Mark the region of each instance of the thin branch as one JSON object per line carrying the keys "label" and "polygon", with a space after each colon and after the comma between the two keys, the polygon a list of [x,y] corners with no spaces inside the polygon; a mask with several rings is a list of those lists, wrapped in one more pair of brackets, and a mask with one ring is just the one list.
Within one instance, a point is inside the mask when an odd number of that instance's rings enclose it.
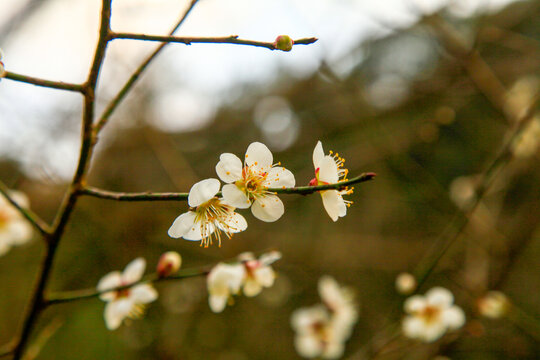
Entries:
{"label": "thin branch", "polygon": [[45,237],[48,242],[44,258],[39,271],[39,277],[35,286],[27,313],[24,318],[20,337],[13,354],[13,360],[20,360],[22,357],[34,326],[41,312],[45,308],[44,293],[49,279],[57,249],[69,219],[75,207],[79,195],[78,189],[82,187],[92,154],[93,145],[92,126],[95,102],[95,90],[99,74],[105,55],[105,51],[109,40],[111,9],[111,0],[103,0],[102,5],[99,36],[92,66],[89,72],[87,80],[83,86],[84,102],[84,107],[82,121],[82,134],[81,147],[78,164],[72,181],[62,204],[54,222],[52,234]]}
{"label": "thin branch", "polygon": [[479,90],[483,93],[497,111],[501,112],[509,122],[513,122],[518,116],[517,114],[509,114],[505,111],[506,97],[506,90],[504,86],[495,74],[489,65],[485,62],[476,49],[470,47],[457,30],[452,27],[449,23],[445,21],[437,14],[425,18],[426,23],[430,25],[435,31],[446,50],[460,61],[462,65]]}
{"label": "thin branch", "polygon": [[0,181],[0,192],[6,199],[10,203],[28,220],[35,229],[45,236],[50,234],[51,232],[50,226],[36,214],[29,209],[26,209],[20,206],[9,194],[9,190],[5,184]]}
{"label": "thin branch", "polygon": [[[106,124],[108,120],[137,81],[143,72],[167,44],[168,43],[163,43],[157,47],[152,54],[147,57],[130,77],[121,89],[108,105],[94,126],[94,138],[99,133]],[[172,36],[187,18],[193,8],[197,4],[198,0],[192,0],[189,6],[185,11],[183,15],[177,23],[171,30],[169,34]]]}
{"label": "thin branch", "polygon": [[63,82],[53,81],[32,77],[7,71],[5,74],[4,78],[16,81],[21,82],[32,84],[38,86],[49,88],[78,92],[83,93],[83,86],[79,84],[75,84]]}
{"label": "thin branch", "polygon": [[[181,43],[186,45],[190,45],[196,43],[227,44],[245,45],[266,48],[270,50],[277,50],[277,49],[273,42],[266,42],[244,39],[240,39],[238,35],[233,35],[222,37],[182,37],[170,36],[150,35],[130,33],[113,33],[112,36],[115,39],[126,39],[148,41],[155,41],[169,43]],[[294,45],[307,45],[315,43],[318,39],[313,37],[311,38],[305,38],[294,40]]]}
{"label": "thin branch", "polygon": [[[176,193],[172,192],[166,193],[156,193],[148,192],[134,193],[116,192],[104,190],[93,187],[85,187],[80,190],[80,194],[91,196],[99,198],[120,201],[130,201],[134,202],[139,201],[187,201],[189,193]],[[313,186],[309,186],[286,188],[269,188],[268,191],[278,194],[290,194],[307,195],[319,191],[330,190],[334,189],[338,190],[343,189],[351,185],[368,181],[374,178],[377,175],[374,173],[364,173],[349,180],[332,184]],[[219,192],[216,196],[222,196]]]}
{"label": "thin branch", "polygon": [[497,176],[505,166],[509,163],[512,158],[511,153],[511,147],[516,137],[520,136],[521,132],[534,118],[538,97],[530,105],[525,114],[519,119],[507,138],[503,143],[498,153],[481,174],[480,181],[476,188],[476,197],[474,201],[467,210],[456,214],[437,242],[433,246],[431,253],[419,263],[415,272],[418,283],[418,289],[424,283],[442,258],[459,237],[468,224],[472,214]]}
{"label": "thin branch", "polygon": [[160,277],[155,273],[147,275],[140,280],[131,284],[113,288],[102,291],[98,291],[94,288],[90,288],[78,290],[61,292],[56,292],[47,297],[45,301],[47,306],[68,302],[98,297],[102,294],[114,291],[119,291],[128,289],[138,284],[145,283],[153,283],[176,280],[199,276],[207,275],[210,270],[209,266],[199,268],[180,270],[177,274],[166,277]]}

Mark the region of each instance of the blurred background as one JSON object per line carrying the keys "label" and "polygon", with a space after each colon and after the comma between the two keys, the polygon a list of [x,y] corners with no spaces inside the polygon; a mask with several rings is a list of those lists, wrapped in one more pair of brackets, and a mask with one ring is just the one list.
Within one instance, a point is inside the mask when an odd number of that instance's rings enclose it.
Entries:
{"label": "blurred background", "polygon": [[[282,195],[287,212],[277,223],[262,223],[245,211],[249,229],[224,242],[222,247],[201,248],[195,243],[167,237],[167,230],[174,219],[188,208],[185,202],[125,203],[86,197],[81,199],[59,249],[49,289],[57,291],[94,287],[105,273],[121,269],[135,257],[144,256],[151,272],[161,253],[172,249],[182,254],[184,268],[216,263],[245,251],[281,250],[284,258],[274,265],[279,274],[275,285],[255,298],[240,297],[220,315],[210,312],[204,278],[157,284],[161,298],[150,306],[146,317],[110,333],[102,320],[104,304],[98,298],[59,305],[47,309],[34,333],[55,328],[38,359],[296,359],[289,318],[294,309],[318,303],[317,280],[326,274],[355,289],[361,313],[343,358],[360,359],[386,326],[400,321],[402,300],[393,288],[397,273],[414,270],[454,218],[471,201],[479,175],[498,152],[519,114],[529,107],[540,87],[540,1],[371,1],[355,0],[233,1],[201,0],[178,35],[223,36],[235,34],[248,39],[271,41],[281,33],[296,38],[315,36],[320,39],[315,45],[297,46],[289,53],[231,45],[170,45],[154,62],[103,131],[89,175],[89,184],[113,191],[188,191],[193,183],[215,175],[220,153],[230,152],[242,157],[249,143],[260,140],[274,152],[274,160],[294,172],[298,186],[307,184],[314,175],[311,155],[317,141],[346,158],[351,177],[370,170],[379,174],[374,181],[356,185],[348,215],[334,224],[323,209],[320,196]],[[455,359],[536,359],[540,353],[538,322],[540,314],[540,200],[539,133],[530,126],[511,145],[513,157],[497,177],[456,242],[419,292],[438,285],[450,288],[469,319],[459,336],[447,336],[435,344],[424,345],[402,339],[376,356],[382,359],[431,359],[439,355]],[[49,221],[53,219],[78,158],[81,102],[79,95],[5,80],[0,81],[0,180],[29,194],[33,210]],[[97,37],[100,0],[3,0],[0,15],[0,45],[7,71],[59,81],[82,82],[86,77]],[[0,257],[0,344],[9,342],[19,327],[43,249],[37,235],[33,241]],[[188,6],[186,0],[117,0],[113,2],[113,30],[164,35]],[[100,81],[98,114],[156,44],[119,40],[111,43]],[[506,89],[501,98],[493,98],[494,87],[482,88],[467,57],[459,57],[442,39],[437,23],[451,26],[467,47],[474,47]],[[486,320],[477,315],[476,298],[492,288],[505,292],[527,320]]]}

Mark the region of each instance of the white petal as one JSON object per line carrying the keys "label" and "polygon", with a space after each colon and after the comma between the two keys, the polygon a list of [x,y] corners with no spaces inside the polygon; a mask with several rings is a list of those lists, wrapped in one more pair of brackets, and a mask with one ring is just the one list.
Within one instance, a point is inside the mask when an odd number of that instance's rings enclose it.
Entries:
{"label": "white petal", "polygon": [[315,169],[320,168],[320,165],[322,160],[325,156],[322,145],[321,141],[318,141],[313,153],[313,162]]}
{"label": "white petal", "polygon": [[462,309],[457,306],[453,306],[443,311],[442,316],[442,320],[448,328],[453,329],[457,329],[464,325],[465,321],[465,315]]}
{"label": "white petal", "polygon": [[440,287],[436,287],[431,289],[425,294],[426,300],[429,305],[436,306],[444,308],[451,306],[454,300],[452,293],[448,290],[444,288]]}
{"label": "white petal", "polygon": [[[115,288],[121,286],[122,280],[121,273],[118,271],[114,271],[102,277],[98,283],[97,288],[98,291],[103,291],[109,289]],[[115,291],[111,292],[108,292],[100,295],[100,299],[104,301],[112,301],[115,297]]]}
{"label": "white petal", "polygon": [[244,283],[243,286],[243,291],[245,295],[245,296],[252,297],[257,295],[262,291],[262,287],[261,284],[254,279],[250,278],[247,278]]}
{"label": "white petal", "polygon": [[218,179],[213,178],[209,178],[201,181],[194,184],[190,190],[188,197],[188,203],[190,207],[196,207],[206,202],[215,196],[219,191],[220,187],[220,183]]}
{"label": "white petal", "polygon": [[207,223],[203,224],[199,221],[194,223],[190,229],[182,237],[186,240],[192,241],[196,241],[200,240],[204,237],[210,236],[215,230],[215,226],[211,223]]}
{"label": "white petal", "polygon": [[15,219],[7,224],[5,231],[10,234],[10,239],[12,244],[17,245],[21,245],[27,242],[31,239],[32,235],[32,228],[30,224],[23,218],[21,218],[16,220]]}
{"label": "white petal", "polygon": [[263,185],[270,188],[295,187],[295,180],[294,176],[292,172],[282,167],[275,167],[271,168],[267,177]]}
{"label": "white petal", "polygon": [[220,160],[216,166],[216,172],[221,180],[227,183],[232,183],[238,180],[242,180],[242,170],[243,166],[242,162],[236,155],[229,153],[224,153],[220,156]]}
{"label": "white petal", "polygon": [[224,228],[222,224],[218,224],[221,229],[232,233],[237,233],[246,230],[248,225],[247,222],[243,216],[235,212],[232,212],[225,220],[224,218],[224,222],[227,226],[225,227]]}
{"label": "white petal", "polygon": [[228,296],[222,296],[210,295],[209,298],[209,305],[211,309],[214,313],[218,313],[223,311],[226,305],[228,298]]}
{"label": "white petal", "polygon": [[210,272],[207,279],[207,288],[210,293],[221,293],[221,288],[226,288],[231,293],[238,293],[245,275],[245,270],[243,264],[228,265],[230,264],[219,263]]}
{"label": "white petal", "polygon": [[245,160],[246,165],[257,172],[268,172],[273,163],[273,158],[272,154],[266,145],[259,142],[255,142],[250,144],[246,152]]}
{"label": "white petal", "polygon": [[239,261],[246,261],[255,260],[255,257],[253,253],[251,252],[244,252],[240,254],[237,257]]}
{"label": "white petal", "polygon": [[410,297],[405,301],[404,305],[404,309],[406,313],[412,314],[414,313],[423,311],[427,304],[425,299],[424,296],[419,295],[415,295]]}
{"label": "white petal", "polygon": [[225,184],[222,189],[223,198],[225,203],[238,208],[242,209],[249,208],[251,204],[251,202],[245,193],[241,190],[234,184]]}
{"label": "white petal", "polygon": [[282,258],[282,256],[281,252],[277,251],[271,251],[261,255],[259,258],[260,263],[264,265],[269,265]]}
{"label": "white petal", "polygon": [[334,340],[326,344],[324,351],[321,356],[325,359],[335,359],[340,358],[343,354],[344,350],[345,350],[343,342],[339,340]]}
{"label": "white petal", "polygon": [[105,308],[104,315],[105,321],[108,329],[113,330],[117,329],[121,324],[124,318],[128,315],[132,308],[133,302],[129,298],[125,298],[120,300],[114,301],[107,303]]}
{"label": "white petal", "polygon": [[337,190],[327,190],[320,192],[325,210],[334,222],[338,220],[338,218],[346,215],[347,207],[342,197]]}
{"label": "white petal", "polygon": [[403,319],[402,326],[402,330],[404,335],[409,338],[415,339],[420,338],[425,331],[425,323],[419,318],[415,316],[408,316]]}
{"label": "white petal", "polygon": [[189,231],[193,227],[195,220],[196,216],[195,212],[190,211],[180,215],[176,218],[171,226],[168,231],[168,235],[173,238],[177,238],[181,237]]}
{"label": "white petal", "polygon": [[337,183],[339,179],[337,163],[335,161],[331,156],[327,155],[321,160],[319,168],[319,181],[325,182],[330,184]]}
{"label": "white petal", "polygon": [[445,325],[440,321],[435,321],[427,325],[426,324],[422,334],[420,334],[420,339],[421,339],[426,342],[432,342],[438,339],[442,336],[443,336],[447,329]]}
{"label": "white petal", "polygon": [[297,332],[302,334],[305,333],[312,333],[313,331],[312,325],[316,323],[327,323],[329,319],[329,314],[325,307],[321,305],[311,307],[307,308],[301,308],[294,311],[291,317],[291,327]]}
{"label": "white petal", "polygon": [[158,297],[158,293],[152,285],[148,284],[141,284],[133,287],[130,291],[130,296],[136,304],[146,304],[155,301]]}
{"label": "white petal", "polygon": [[122,274],[122,278],[123,284],[127,285],[135,282],[140,280],[144,273],[146,266],[146,262],[144,258],[140,257],[130,262],[126,267]]}
{"label": "white petal", "polygon": [[264,266],[258,268],[254,270],[254,276],[257,282],[264,287],[270,287],[273,285],[276,275],[275,277],[275,273],[273,270],[270,266]]}
{"label": "white petal", "polygon": [[324,345],[322,341],[316,337],[312,335],[305,335],[301,336],[296,336],[294,341],[296,351],[303,357],[310,358],[314,358],[322,353]]}
{"label": "white petal", "polygon": [[281,200],[277,196],[273,195],[268,195],[266,196],[257,198],[254,202],[251,208],[253,215],[260,220],[267,222],[272,222],[277,220],[283,215],[284,211],[284,206]]}

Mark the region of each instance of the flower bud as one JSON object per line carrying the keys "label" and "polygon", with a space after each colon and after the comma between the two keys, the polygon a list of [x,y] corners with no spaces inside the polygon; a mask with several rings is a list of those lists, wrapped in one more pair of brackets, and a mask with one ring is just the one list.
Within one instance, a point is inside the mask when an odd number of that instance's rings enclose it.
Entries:
{"label": "flower bud", "polygon": [[276,38],[274,45],[275,49],[278,49],[284,51],[291,51],[294,44],[294,41],[287,35],[281,35]]}
{"label": "flower bud", "polygon": [[417,286],[416,278],[415,280],[414,276],[408,273],[401,273],[397,276],[395,284],[397,292],[403,295],[407,295],[413,293]]}
{"label": "flower bud", "polygon": [[3,62],[0,61],[0,78],[3,78],[5,75],[5,68]]}
{"label": "flower bud", "polygon": [[497,291],[489,291],[489,292],[479,299],[478,298],[477,304],[478,310],[481,315],[489,318],[496,319],[500,318],[506,314],[508,310],[509,306],[509,301],[505,294],[501,292]]}
{"label": "flower bud", "polygon": [[178,253],[173,251],[169,251],[161,255],[157,267],[157,272],[159,277],[163,278],[171,275],[177,272],[180,268],[182,261],[181,257]]}

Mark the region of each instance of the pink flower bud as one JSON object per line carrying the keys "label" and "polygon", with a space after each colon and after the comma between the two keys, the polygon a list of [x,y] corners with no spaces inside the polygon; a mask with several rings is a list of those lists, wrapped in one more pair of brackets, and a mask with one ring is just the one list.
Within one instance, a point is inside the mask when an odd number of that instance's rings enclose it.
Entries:
{"label": "pink flower bud", "polygon": [[181,257],[178,253],[173,251],[169,251],[161,255],[157,267],[157,272],[159,277],[163,278],[171,275],[175,273],[180,269],[182,261]]}
{"label": "pink flower bud", "polygon": [[294,41],[287,35],[281,35],[276,38],[276,39],[274,43],[274,47],[279,50],[286,51],[291,51],[294,44]]}

